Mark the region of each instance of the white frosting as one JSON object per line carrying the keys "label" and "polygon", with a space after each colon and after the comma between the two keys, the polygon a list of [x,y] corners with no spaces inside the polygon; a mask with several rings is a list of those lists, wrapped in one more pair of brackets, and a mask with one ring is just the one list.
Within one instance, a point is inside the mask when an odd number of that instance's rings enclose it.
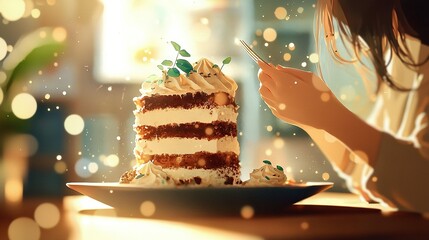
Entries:
{"label": "white frosting", "polygon": [[161,166],[156,165],[151,161],[135,166],[136,176],[131,182],[132,183],[138,184],[144,186],[173,186],[175,185],[173,179],[164,171],[163,170]]}
{"label": "white frosting", "polygon": [[134,111],[135,119],[135,126],[147,125],[150,126],[158,126],[173,123],[179,124],[195,122],[210,123],[216,121],[236,122],[237,117],[238,113],[232,106],[219,106],[211,109],[197,108],[190,109],[176,108],[172,108],[160,109],[144,112],[146,113],[136,110]]}
{"label": "white frosting", "polygon": [[287,179],[287,178],[283,171],[279,169],[274,167],[270,164],[265,164],[265,165],[258,169],[253,170],[253,171],[250,175],[250,179],[244,183],[247,186],[279,186],[284,185]]}
{"label": "white frosting", "polygon": [[164,171],[168,173],[173,179],[192,179],[197,176],[201,178],[201,182],[198,186],[207,186],[211,185],[216,186],[225,185],[225,175],[234,177],[234,183],[239,181],[239,174],[235,172],[231,169],[226,168],[222,169],[222,174],[219,174],[219,170],[205,169],[186,169],[182,168],[172,169],[165,168]]}
{"label": "white frosting", "polygon": [[150,96],[155,94],[164,95],[169,95],[201,91],[209,94],[217,92],[225,92],[234,97],[237,89],[237,85],[235,81],[226,76],[221,72],[219,67],[212,67],[215,64],[204,58],[195,63],[193,67],[196,72],[192,72],[187,77],[184,73],[177,77],[164,76],[163,81],[159,82],[144,82],[141,87],[140,92],[145,96]]}
{"label": "white frosting", "polygon": [[136,146],[134,151],[137,153],[142,152],[148,155],[163,154],[191,154],[202,151],[213,153],[222,152],[233,152],[239,155],[239,145],[237,137],[226,136],[219,139],[208,140],[206,139],[182,138],[166,138],[150,140],[140,139],[136,139]]}

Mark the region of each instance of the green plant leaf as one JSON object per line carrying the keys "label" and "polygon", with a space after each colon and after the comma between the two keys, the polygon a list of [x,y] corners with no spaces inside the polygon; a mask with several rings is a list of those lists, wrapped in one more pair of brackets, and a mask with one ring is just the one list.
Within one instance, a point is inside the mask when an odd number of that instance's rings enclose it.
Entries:
{"label": "green plant leaf", "polygon": [[211,67],[214,68],[218,68],[220,67],[216,64],[215,64]]}
{"label": "green plant leaf", "polygon": [[180,73],[178,69],[176,68],[170,68],[167,72],[168,76],[173,77],[179,77],[180,75]]}
{"label": "green plant leaf", "polygon": [[187,74],[189,74],[193,69],[192,65],[186,60],[184,59],[177,59],[176,64],[178,68]]}
{"label": "green plant leaf", "polygon": [[177,43],[173,41],[171,41],[171,43],[176,51],[180,51],[181,50],[181,46]]}
{"label": "green plant leaf", "polygon": [[55,53],[60,53],[66,48],[64,43],[53,42],[40,46],[36,47],[19,63],[15,67],[10,73],[9,76],[5,91],[7,92],[12,85],[16,80],[21,79],[25,76],[29,74],[33,74],[42,69],[48,65],[54,62],[55,57],[54,56]]}
{"label": "green plant leaf", "polygon": [[170,60],[164,60],[164,62],[163,60],[161,64],[165,66],[171,67],[173,64],[174,63]]}
{"label": "green plant leaf", "polygon": [[222,62],[224,64],[229,64],[231,61],[231,57],[229,57],[225,58]]}
{"label": "green plant leaf", "polygon": [[162,72],[164,69],[163,65],[157,65],[158,69],[160,69]]}
{"label": "green plant leaf", "polygon": [[276,167],[278,170],[283,171],[284,170],[281,166],[277,165]]}
{"label": "green plant leaf", "polygon": [[179,51],[179,54],[184,57],[190,57],[191,55],[184,49],[183,49]]}
{"label": "green plant leaf", "polygon": [[145,174],[141,174],[141,173],[135,177],[135,179],[139,179],[144,176],[145,176]]}
{"label": "green plant leaf", "polygon": [[272,165],[272,163],[268,160],[263,160],[263,163],[270,165]]}

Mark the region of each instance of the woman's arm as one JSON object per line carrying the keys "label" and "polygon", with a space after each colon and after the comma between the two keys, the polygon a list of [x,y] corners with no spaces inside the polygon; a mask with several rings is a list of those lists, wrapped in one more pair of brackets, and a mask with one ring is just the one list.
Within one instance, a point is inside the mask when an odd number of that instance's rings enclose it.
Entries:
{"label": "woman's arm", "polygon": [[[276,116],[281,119],[289,123],[296,125],[309,133],[309,134],[322,150],[329,158],[333,158],[334,162],[342,162],[347,158],[353,159],[357,157],[361,159],[371,166],[374,166],[374,162],[377,157],[381,136],[381,132],[371,126],[357,116],[340,103],[333,93],[331,92],[322,79],[312,73],[290,68],[259,63],[261,70],[259,74],[259,78],[261,82],[260,92],[262,97]],[[330,136],[337,140],[334,142],[328,141]]]}

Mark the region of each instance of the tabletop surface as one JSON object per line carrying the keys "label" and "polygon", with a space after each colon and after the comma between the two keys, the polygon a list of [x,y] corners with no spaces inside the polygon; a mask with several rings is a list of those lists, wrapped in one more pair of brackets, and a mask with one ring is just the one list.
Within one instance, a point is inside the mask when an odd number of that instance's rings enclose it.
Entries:
{"label": "tabletop surface", "polygon": [[[160,218],[122,216],[110,207],[85,196],[68,196],[62,199],[40,199],[26,200],[19,206],[1,206],[0,239],[7,239],[14,234],[25,234],[42,239],[185,239],[331,239],[369,238],[382,239],[399,239],[409,238],[416,239],[429,239],[429,217],[414,213],[392,211],[377,204],[370,204],[363,201],[353,194],[343,193],[323,192],[302,201],[290,207],[284,212],[274,215],[259,215],[244,211],[241,215],[221,216],[201,216],[197,217],[177,216],[168,216]],[[50,203],[58,207],[59,221],[55,226],[46,227],[38,222],[37,209],[43,203]],[[30,235],[31,228],[17,233],[15,220],[20,218],[33,219],[40,225],[39,231]],[[55,218],[55,214],[51,214],[50,219]]]}

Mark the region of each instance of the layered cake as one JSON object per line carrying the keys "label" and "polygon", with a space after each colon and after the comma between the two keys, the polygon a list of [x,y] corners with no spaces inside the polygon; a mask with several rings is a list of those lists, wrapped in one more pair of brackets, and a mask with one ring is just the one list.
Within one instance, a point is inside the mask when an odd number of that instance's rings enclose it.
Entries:
{"label": "layered cake", "polygon": [[145,81],[140,90],[141,96],[133,99],[136,106],[134,128],[136,135],[134,153],[138,165],[120,178],[122,183],[137,182],[146,176],[148,171],[153,171],[146,166],[145,173],[139,172],[140,165],[147,165],[160,167],[169,176],[164,179],[166,183],[170,183],[170,178],[178,185],[192,184],[205,186],[214,185],[227,185],[240,183],[239,146],[237,138],[237,122],[238,108],[235,101],[235,95],[237,88],[235,81],[223,74],[220,68],[205,58],[193,64],[193,69],[188,73],[173,77],[164,73],[163,78],[155,81]]}

